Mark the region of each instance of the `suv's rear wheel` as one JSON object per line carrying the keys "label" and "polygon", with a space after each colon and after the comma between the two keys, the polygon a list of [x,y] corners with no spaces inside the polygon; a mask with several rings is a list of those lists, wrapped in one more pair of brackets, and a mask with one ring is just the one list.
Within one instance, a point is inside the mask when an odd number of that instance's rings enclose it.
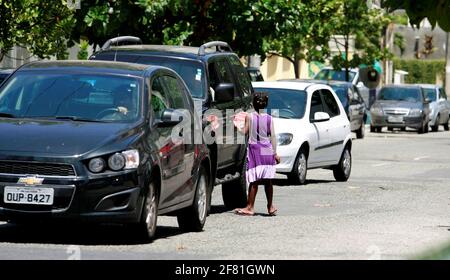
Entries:
{"label": "suv's rear wheel", "polygon": [[247,160],[245,156],[245,160],[242,165],[240,169],[241,170],[239,178],[229,182],[222,184],[222,196],[225,207],[229,209],[240,208],[247,206],[247,188],[246,175],[245,177],[246,171]]}
{"label": "suv's rear wheel", "polygon": [[333,170],[333,174],[336,181],[343,182],[347,181],[350,176],[352,164],[352,159],[350,150],[348,146],[346,146],[342,154],[339,162],[338,165],[334,166]]}
{"label": "suv's rear wheel", "polygon": [[301,185],[305,183],[306,182],[307,168],[307,157],[304,150],[302,149],[298,153],[292,172],[288,175],[288,179],[292,185]]}
{"label": "suv's rear wheel", "polygon": [[204,167],[201,167],[199,173],[199,177],[197,181],[196,191],[193,203],[190,207],[182,210],[177,216],[178,223],[180,228],[185,231],[200,231],[202,230],[206,220],[208,207],[208,193],[209,183],[207,174]]}

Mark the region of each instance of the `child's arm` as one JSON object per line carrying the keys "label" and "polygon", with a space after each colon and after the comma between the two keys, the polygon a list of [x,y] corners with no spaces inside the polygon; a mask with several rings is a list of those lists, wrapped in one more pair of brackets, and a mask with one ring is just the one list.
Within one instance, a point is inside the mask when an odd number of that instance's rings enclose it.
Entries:
{"label": "child's arm", "polygon": [[245,118],[245,123],[243,132],[245,136],[248,132],[249,132],[250,128],[251,115],[249,114],[247,114]]}
{"label": "child's arm", "polygon": [[276,154],[276,150],[277,144],[276,135],[274,127],[273,119],[272,118],[271,125],[271,142],[274,154]]}

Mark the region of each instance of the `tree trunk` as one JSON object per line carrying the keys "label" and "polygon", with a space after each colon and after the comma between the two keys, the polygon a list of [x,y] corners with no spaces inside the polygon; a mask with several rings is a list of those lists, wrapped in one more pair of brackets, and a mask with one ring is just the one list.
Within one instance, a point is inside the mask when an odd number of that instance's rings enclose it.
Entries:
{"label": "tree trunk", "polygon": [[295,78],[298,79],[300,78],[300,68],[299,70],[300,62],[300,57],[296,51],[294,54],[294,60],[293,62],[294,66]]}

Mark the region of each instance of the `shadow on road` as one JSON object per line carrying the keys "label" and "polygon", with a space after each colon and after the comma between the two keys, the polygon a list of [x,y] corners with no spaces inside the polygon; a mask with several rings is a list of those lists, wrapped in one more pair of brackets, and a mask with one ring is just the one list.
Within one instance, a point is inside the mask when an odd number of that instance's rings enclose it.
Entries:
{"label": "shadow on road", "polygon": [[[0,242],[21,243],[56,244],[70,245],[68,244],[81,245],[132,245],[147,244],[149,242],[137,237],[128,227],[117,225],[78,225],[56,224],[39,224],[34,225],[12,224],[0,224]],[[178,235],[184,233],[178,227],[158,226],[156,233],[155,240]]]}
{"label": "shadow on road", "polygon": [[[304,185],[320,184],[327,183],[334,183],[337,181],[333,180],[319,180],[311,179],[309,180],[307,179]],[[285,179],[273,179],[273,184],[277,186],[292,186],[292,184],[289,180]]]}

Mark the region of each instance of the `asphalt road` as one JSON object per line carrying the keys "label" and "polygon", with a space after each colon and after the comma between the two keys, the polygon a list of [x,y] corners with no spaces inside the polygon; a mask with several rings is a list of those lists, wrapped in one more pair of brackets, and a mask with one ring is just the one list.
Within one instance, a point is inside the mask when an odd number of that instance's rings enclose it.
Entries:
{"label": "asphalt road", "polygon": [[406,259],[415,258],[425,251],[447,244],[450,240],[450,132],[441,131],[420,136],[412,131],[391,133],[384,130],[382,134],[367,133],[365,140],[354,140],[353,153],[353,168],[350,180],[344,183],[335,182],[330,170],[309,170],[307,184],[302,186],[289,186],[282,175],[276,181],[274,200],[279,209],[278,216],[270,217],[266,215],[265,198],[262,187],[257,199],[256,208],[257,215],[253,217],[238,216],[224,209],[221,203],[221,190],[218,186],[213,193],[212,213],[208,218],[203,233],[183,233],[178,229],[175,217],[160,217],[155,241],[150,244],[140,243],[129,236],[123,227],[117,226],[86,227],[72,226],[48,226],[25,227],[0,223],[0,259],[228,259]]}

